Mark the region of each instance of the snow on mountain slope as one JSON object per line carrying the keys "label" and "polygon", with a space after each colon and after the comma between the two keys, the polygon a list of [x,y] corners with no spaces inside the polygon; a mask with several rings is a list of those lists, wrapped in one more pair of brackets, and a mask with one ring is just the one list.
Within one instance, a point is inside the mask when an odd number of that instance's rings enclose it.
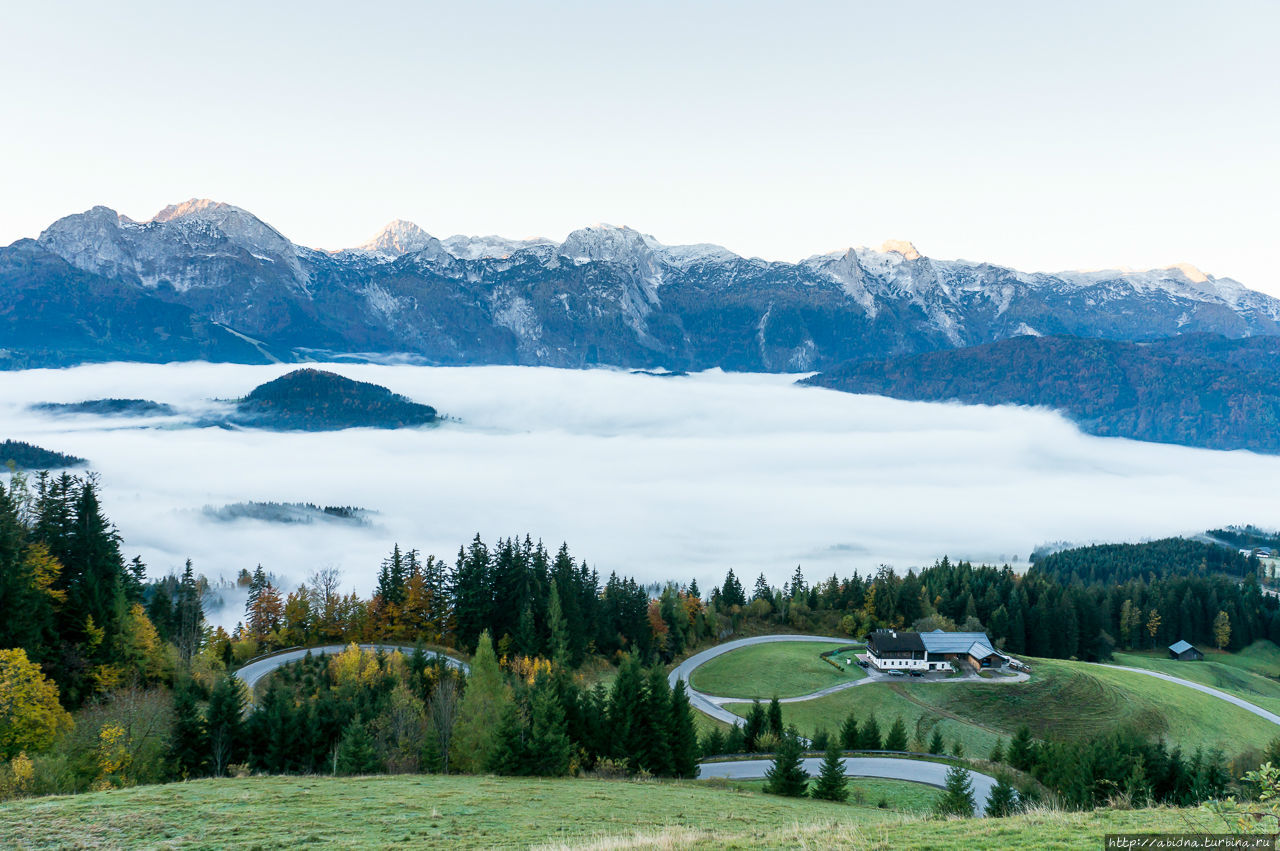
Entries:
{"label": "snow on mountain slope", "polygon": [[817,368],[846,359],[964,346],[1031,333],[1140,340],[1194,331],[1239,336],[1280,334],[1280,300],[1184,265],[1160,270],[1027,273],[987,263],[933,259],[902,240],[816,255],[794,264],[744,258],[716,244],[667,245],[633,228],[601,224],[573,231],[563,241],[456,235],[440,241],[409,221],[395,220],[360,247],[331,252],[297,246],[264,221],[231,204],[194,199],[167,207],[149,221],[137,223],[104,206],[60,219],[40,234],[38,245],[84,271],[148,289],[205,317],[277,346],[375,352],[407,352],[446,362],[654,365],[751,369]]}

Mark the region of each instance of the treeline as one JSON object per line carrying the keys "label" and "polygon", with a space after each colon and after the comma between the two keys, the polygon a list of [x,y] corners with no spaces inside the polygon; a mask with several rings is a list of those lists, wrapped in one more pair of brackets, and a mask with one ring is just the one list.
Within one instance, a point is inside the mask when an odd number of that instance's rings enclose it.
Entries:
{"label": "treeline", "polygon": [[[95,478],[41,474],[32,482],[15,473],[8,488],[0,486],[0,648],[20,648],[56,682],[65,705],[78,707],[91,695],[108,691],[129,681],[158,682],[171,676],[177,654],[171,653],[147,616],[143,605],[145,567],[138,558],[127,563],[121,553],[119,536],[101,510]],[[188,637],[187,656],[201,637],[197,630]]]}
{"label": "treeline", "polygon": [[1141,649],[1166,646],[1182,639],[1205,646],[1236,650],[1264,638],[1280,643],[1280,601],[1262,593],[1256,574],[1248,573],[1242,579],[1226,574],[1192,570],[1189,575],[1148,575],[1117,581],[1083,581],[1075,570],[1066,581],[1035,566],[1021,577],[1011,569],[952,562],[945,557],[927,569],[899,574],[885,567],[872,577],[831,578],[809,586],[799,567],[782,589],[773,588],[761,575],[749,597],[732,570],[710,596],[707,611],[708,622],[737,624],[743,617],[787,625],[798,630],[837,630],[856,637],[880,627],[985,631],[1008,652],[1050,658],[1107,659],[1115,649]]}
{"label": "treeline", "polygon": [[1069,549],[1038,558],[1034,562],[1034,570],[1065,583],[1079,580],[1087,584],[1098,583],[1123,582],[1141,578],[1162,578],[1170,576],[1205,576],[1221,573],[1239,577],[1258,573],[1259,560],[1221,546],[1183,538],[1170,538],[1138,544],[1106,544]]}
{"label": "treeline", "polygon": [[[989,760],[1004,763],[1035,778],[1054,795],[1059,805],[1072,809],[1091,809],[1122,801],[1127,808],[1161,804],[1182,808],[1225,796],[1233,778],[1222,751],[1214,749],[1186,754],[1179,748],[1126,729],[1113,730],[1094,739],[1065,742],[1032,740],[1029,728],[1023,726],[1006,745],[999,743]],[[1033,790],[1025,789],[1023,794],[1034,794]]]}
{"label": "treeline", "polygon": [[241,575],[249,591],[243,628],[229,638],[237,642],[253,641],[253,650],[336,641],[392,640],[442,645],[472,652],[482,631],[496,637],[496,650],[502,658],[549,656],[556,612],[565,623],[566,666],[577,669],[592,654],[614,659],[625,652],[646,661],[668,661],[712,632],[695,581],[685,588],[668,585],[654,598],[633,579],[612,574],[602,585],[596,571],[572,556],[566,544],[553,554],[529,537],[500,539],[491,548],[477,535],[470,545],[460,549],[453,564],[395,546],[381,566],[375,591],[369,599],[341,593],[337,571],[319,571],[307,584],[285,594],[263,569]]}
{"label": "treeline", "polygon": [[85,464],[85,459],[41,447],[21,441],[5,440],[0,442],[0,468],[12,466],[16,470],[56,469],[77,466]]}

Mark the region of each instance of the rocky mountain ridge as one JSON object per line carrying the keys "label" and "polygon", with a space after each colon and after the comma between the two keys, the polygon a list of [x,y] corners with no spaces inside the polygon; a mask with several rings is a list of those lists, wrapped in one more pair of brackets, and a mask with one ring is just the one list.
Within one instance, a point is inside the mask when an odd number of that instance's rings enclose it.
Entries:
{"label": "rocky mountain ridge", "polygon": [[576,230],[563,241],[454,236],[440,240],[409,222],[395,221],[366,244],[337,252],[301,247],[244,209],[195,198],[139,223],[103,206],[60,219],[38,237],[0,248],[0,366],[15,368],[105,360],[303,360],[318,356],[401,357],[441,364],[509,363],[580,367],[602,364],[639,368],[809,371],[848,361],[956,348],[1024,335],[1057,334],[1145,341],[1193,331],[1236,337],[1280,334],[1280,300],[1184,266],[1148,271],[1026,273],[982,262],[932,260],[905,242],[831,252],[791,264],[742,257],[716,245],[668,246],[632,228],[601,225]]}

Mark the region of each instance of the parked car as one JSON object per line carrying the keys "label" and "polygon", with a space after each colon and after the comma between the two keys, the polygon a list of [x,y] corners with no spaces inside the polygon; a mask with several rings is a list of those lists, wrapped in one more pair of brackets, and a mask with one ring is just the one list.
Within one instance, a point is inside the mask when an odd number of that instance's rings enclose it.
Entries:
{"label": "parked car", "polygon": [[859,659],[857,662],[858,665],[864,668],[869,668],[869,664],[866,660]]}
{"label": "parked car", "polygon": [[906,675],[905,671],[895,669],[887,672],[889,676],[902,677]]}
{"label": "parked car", "polygon": [[923,677],[924,673],[921,671],[915,670],[909,671],[910,677]]}

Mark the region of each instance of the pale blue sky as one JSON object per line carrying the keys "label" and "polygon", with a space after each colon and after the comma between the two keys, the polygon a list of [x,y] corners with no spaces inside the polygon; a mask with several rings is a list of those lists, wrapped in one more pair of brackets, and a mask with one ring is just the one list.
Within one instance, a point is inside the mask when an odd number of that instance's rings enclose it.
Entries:
{"label": "pale blue sky", "polygon": [[748,255],[787,259],[893,238],[909,239],[930,256],[989,260],[1031,270],[1187,262],[1280,295],[1280,276],[1272,257],[1280,227],[1280,3],[1270,2],[744,3],[99,3],[9,4],[0,34],[0,243],[35,234],[58,216],[103,203],[138,219],[194,195],[246,207],[300,243],[333,249],[363,242],[393,217],[413,220],[431,232],[563,237],[570,229],[600,221],[631,225],[670,243],[711,240]]}

